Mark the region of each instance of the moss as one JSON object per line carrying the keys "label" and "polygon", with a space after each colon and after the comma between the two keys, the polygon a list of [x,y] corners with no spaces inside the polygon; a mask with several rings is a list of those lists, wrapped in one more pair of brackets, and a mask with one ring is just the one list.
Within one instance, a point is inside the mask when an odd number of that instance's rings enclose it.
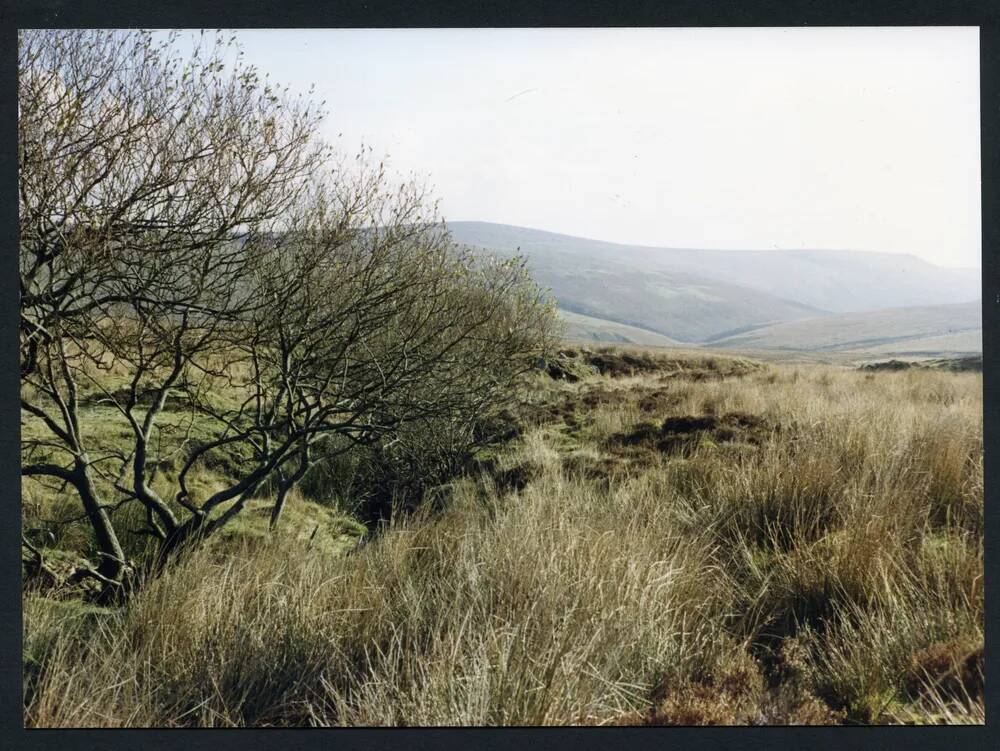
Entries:
{"label": "moss", "polygon": [[86,597],[95,593],[99,587],[92,578],[83,578],[69,586],[72,574],[79,568],[94,568],[94,563],[75,551],[49,547],[39,549],[42,554],[43,569],[39,570],[35,556],[22,547],[21,555],[22,563],[22,578],[25,588],[38,592],[58,591],[65,593],[70,587],[79,595]]}
{"label": "moss", "polygon": [[[363,524],[327,506],[298,497],[290,497],[287,502],[273,534],[299,542],[311,549],[333,554],[343,553],[355,547],[367,532]],[[217,549],[224,549],[262,542],[271,537],[270,518],[273,502],[269,500],[251,500],[245,509],[208,540],[207,544]],[[222,514],[231,504],[224,504],[211,516],[216,517]]]}

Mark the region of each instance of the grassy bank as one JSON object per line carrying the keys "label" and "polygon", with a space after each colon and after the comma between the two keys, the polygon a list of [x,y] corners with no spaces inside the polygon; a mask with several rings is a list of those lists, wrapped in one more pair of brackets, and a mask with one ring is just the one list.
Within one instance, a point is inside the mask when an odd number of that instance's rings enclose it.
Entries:
{"label": "grassy bank", "polygon": [[[619,352],[568,358],[531,381],[516,438],[439,492],[444,510],[411,515],[366,544],[341,508],[298,497],[276,536],[249,522],[226,539],[196,552],[118,609],[91,607],[63,588],[27,589],[25,596],[25,722],[34,726],[554,724],[776,724],[904,722],[982,722],[983,568],[982,380],[978,373],[920,369],[872,373],[826,366],[768,365],[709,355],[623,355]],[[53,513],[59,498],[46,496],[36,504]],[[72,550],[71,525],[59,540]]]}

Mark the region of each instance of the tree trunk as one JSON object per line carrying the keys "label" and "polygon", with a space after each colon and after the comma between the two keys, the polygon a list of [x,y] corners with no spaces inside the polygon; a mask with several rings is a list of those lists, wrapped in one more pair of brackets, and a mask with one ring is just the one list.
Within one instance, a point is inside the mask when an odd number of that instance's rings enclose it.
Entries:
{"label": "tree trunk", "polygon": [[269,529],[274,530],[284,509],[289,491],[300,482],[309,468],[310,464],[309,446],[304,444],[300,457],[300,462],[294,473],[286,479],[282,472],[278,485],[277,497],[271,513]]}
{"label": "tree trunk", "polygon": [[209,531],[205,528],[206,516],[201,514],[192,516],[182,524],[176,527],[174,531],[168,534],[161,543],[156,553],[151,559],[146,571],[147,575],[153,577],[158,576],[165,568],[172,555],[176,556],[184,546],[196,537]]}
{"label": "tree trunk", "polygon": [[125,557],[107,511],[100,502],[86,462],[78,459],[74,470],[75,484],[94,533],[101,559],[97,567],[97,572],[106,579],[116,582],[121,582],[125,566]]}
{"label": "tree trunk", "polygon": [[269,525],[269,529],[273,531],[276,527],[282,513],[287,497],[289,487],[282,483],[279,487],[275,503],[272,509]]}

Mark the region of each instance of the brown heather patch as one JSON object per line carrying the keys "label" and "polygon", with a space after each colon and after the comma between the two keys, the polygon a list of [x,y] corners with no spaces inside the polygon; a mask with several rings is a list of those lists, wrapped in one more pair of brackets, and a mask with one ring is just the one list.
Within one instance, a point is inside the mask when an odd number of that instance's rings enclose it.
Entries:
{"label": "brown heather patch", "polygon": [[640,411],[644,413],[661,413],[675,408],[681,401],[681,397],[673,391],[667,388],[660,387],[647,392],[637,401],[637,405]]}
{"label": "brown heather patch", "polygon": [[910,667],[905,679],[905,687],[914,697],[932,692],[944,698],[958,701],[981,700],[983,696],[984,682],[984,648],[982,644],[975,646],[964,640],[953,640],[945,642],[937,642],[917,652],[912,656]]}
{"label": "brown heather patch", "polygon": [[768,685],[757,663],[746,652],[741,652],[721,669],[718,675],[660,686],[656,693],[659,697],[653,707],[645,714],[634,713],[620,718],[616,724],[623,725],[723,726],[775,724],[784,725],[822,725],[841,724],[844,714],[832,709],[809,691],[798,678],[773,687]]}
{"label": "brown heather patch", "polygon": [[641,423],[628,432],[612,436],[608,445],[619,447],[636,447],[671,454],[694,448],[707,439],[715,443],[728,443],[739,442],[757,445],[763,442],[771,429],[766,419],[758,416],[739,412],[731,412],[720,416],[708,415],[695,416],[685,415],[666,418],[662,423]]}

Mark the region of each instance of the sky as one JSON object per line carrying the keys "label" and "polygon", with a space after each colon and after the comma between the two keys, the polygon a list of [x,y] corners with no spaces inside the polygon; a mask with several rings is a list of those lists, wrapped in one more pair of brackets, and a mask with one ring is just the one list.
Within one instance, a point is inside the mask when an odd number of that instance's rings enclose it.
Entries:
{"label": "sky", "polygon": [[980,266],[979,30],[974,27],[912,27],[906,28],[679,29],[244,30],[236,33],[247,60],[295,92],[315,86],[315,96],[328,102],[325,135],[348,153],[364,141],[399,174],[418,176],[431,184],[446,219],[500,222],[621,243],[671,247],[729,249],[845,249],[911,253],[944,266]]}

